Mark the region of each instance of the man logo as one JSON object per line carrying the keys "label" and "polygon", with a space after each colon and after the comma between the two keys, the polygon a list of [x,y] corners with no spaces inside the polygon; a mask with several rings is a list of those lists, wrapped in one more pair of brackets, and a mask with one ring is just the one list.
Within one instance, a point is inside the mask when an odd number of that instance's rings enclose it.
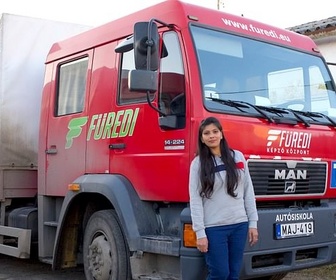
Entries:
{"label": "man logo", "polygon": [[286,183],[285,181],[285,186],[284,193],[295,193],[296,189],[296,182],[294,181],[287,181]]}
{"label": "man logo", "polygon": [[303,180],[307,179],[307,170],[293,170],[295,169],[287,170],[281,170],[275,169],[275,172],[274,179],[279,180]]}

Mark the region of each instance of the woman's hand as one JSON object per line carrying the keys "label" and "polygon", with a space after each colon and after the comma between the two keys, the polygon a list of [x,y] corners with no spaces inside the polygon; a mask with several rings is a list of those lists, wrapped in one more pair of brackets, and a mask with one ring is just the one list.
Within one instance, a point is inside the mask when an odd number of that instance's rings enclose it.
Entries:
{"label": "woman's hand", "polygon": [[202,238],[198,239],[197,240],[197,249],[201,252],[206,253],[208,250],[208,241],[207,237]]}
{"label": "woman's hand", "polygon": [[249,228],[249,233],[248,231],[249,238],[249,242],[250,246],[252,246],[256,244],[258,240],[258,230],[255,228]]}

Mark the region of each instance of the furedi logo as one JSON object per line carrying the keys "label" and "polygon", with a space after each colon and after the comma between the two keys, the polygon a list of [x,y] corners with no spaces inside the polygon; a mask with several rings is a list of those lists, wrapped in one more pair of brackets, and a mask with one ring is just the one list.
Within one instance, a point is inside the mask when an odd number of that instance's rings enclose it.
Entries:
{"label": "furedi logo", "polygon": [[267,141],[268,139],[267,146],[268,147],[272,146],[272,145],[274,141],[276,141],[281,133],[281,130],[270,130],[269,129],[268,134]]}
{"label": "furedi logo", "polygon": [[66,141],[65,148],[68,149],[72,147],[75,138],[79,137],[82,134],[83,128],[86,124],[89,124],[87,130],[86,140],[90,141],[91,139],[96,140],[114,138],[120,138],[128,136],[132,136],[134,131],[139,111],[139,107],[134,109],[120,110],[116,112],[112,112],[96,114],[89,117],[88,116],[76,118],[71,119],[68,124],[68,132],[66,136]]}
{"label": "furedi logo", "polygon": [[274,154],[287,154],[302,155],[306,156],[310,154],[310,148],[312,137],[311,133],[297,131],[283,130],[276,130],[272,129],[268,131],[267,142],[267,152]]}
{"label": "furedi logo", "polygon": [[68,124],[68,128],[69,130],[66,136],[66,143],[65,148],[68,149],[72,146],[73,142],[73,139],[79,136],[82,132],[82,128],[87,122],[88,118],[86,115],[85,117],[75,118],[70,120]]}

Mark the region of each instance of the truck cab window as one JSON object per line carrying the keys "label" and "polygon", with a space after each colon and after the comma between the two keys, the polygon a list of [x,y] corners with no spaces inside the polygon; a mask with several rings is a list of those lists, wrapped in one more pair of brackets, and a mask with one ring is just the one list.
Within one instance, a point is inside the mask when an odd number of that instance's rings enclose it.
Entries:
{"label": "truck cab window", "polygon": [[185,81],[181,49],[178,38],[177,34],[171,31],[163,34],[163,40],[167,51],[167,55],[162,58],[160,68],[160,80],[159,103],[159,107],[161,111],[168,115],[176,115],[178,120],[178,128],[185,127],[186,102],[185,87]]}
{"label": "truck cab window", "polygon": [[283,70],[271,72],[267,75],[269,94],[269,99],[271,104],[279,105],[283,103],[285,99],[288,104],[288,108],[302,111],[305,107],[305,98],[304,94],[305,90],[304,87],[304,73],[302,67],[297,67],[299,68],[294,68]]}
{"label": "truck cab window", "polygon": [[[135,69],[134,54],[134,50],[130,51],[122,54],[122,58],[120,76],[118,102],[118,104],[141,103],[146,103],[147,101],[147,93],[130,91],[128,85],[128,80],[129,76],[128,75],[130,71],[131,70]],[[152,100],[154,96],[154,94],[150,94],[150,100]]]}
{"label": "truck cab window", "polygon": [[[269,43],[205,28],[191,26],[192,33],[198,58],[203,86],[204,105],[209,111],[222,112],[237,115],[261,117],[266,116],[255,109],[266,110],[269,116],[274,117],[280,111],[285,112],[281,117],[298,120],[291,112],[292,110],[306,116],[310,113],[321,116],[320,120],[309,119],[309,123],[330,124],[329,117],[334,123],[336,118],[336,107],[334,86],[321,58],[313,55],[304,53],[278,45],[270,44]],[[246,106],[242,109],[240,105],[234,106],[245,102]]]}
{"label": "truck cab window", "polygon": [[319,68],[315,66],[309,68],[310,85],[311,101],[311,110],[315,112],[321,112],[327,115],[331,116],[335,116],[336,108],[333,108],[336,103],[336,99],[335,95],[332,90],[331,80],[325,81],[321,72]]}
{"label": "truck cab window", "polygon": [[58,82],[57,101],[55,113],[56,116],[60,116],[65,115],[82,112],[84,108],[84,104],[86,87],[88,64],[88,58],[86,57],[67,63],[63,64],[59,67]]}

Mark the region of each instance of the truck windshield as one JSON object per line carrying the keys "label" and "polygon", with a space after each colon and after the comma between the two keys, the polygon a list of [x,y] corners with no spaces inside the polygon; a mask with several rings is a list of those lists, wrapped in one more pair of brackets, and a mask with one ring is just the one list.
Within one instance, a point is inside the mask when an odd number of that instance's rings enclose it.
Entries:
{"label": "truck windshield", "polygon": [[302,122],[308,126],[313,123],[336,126],[336,100],[334,84],[325,64],[320,57],[281,46],[196,26],[190,26],[199,62],[205,107],[210,111],[220,112],[265,118],[272,122],[277,120],[292,123]]}

